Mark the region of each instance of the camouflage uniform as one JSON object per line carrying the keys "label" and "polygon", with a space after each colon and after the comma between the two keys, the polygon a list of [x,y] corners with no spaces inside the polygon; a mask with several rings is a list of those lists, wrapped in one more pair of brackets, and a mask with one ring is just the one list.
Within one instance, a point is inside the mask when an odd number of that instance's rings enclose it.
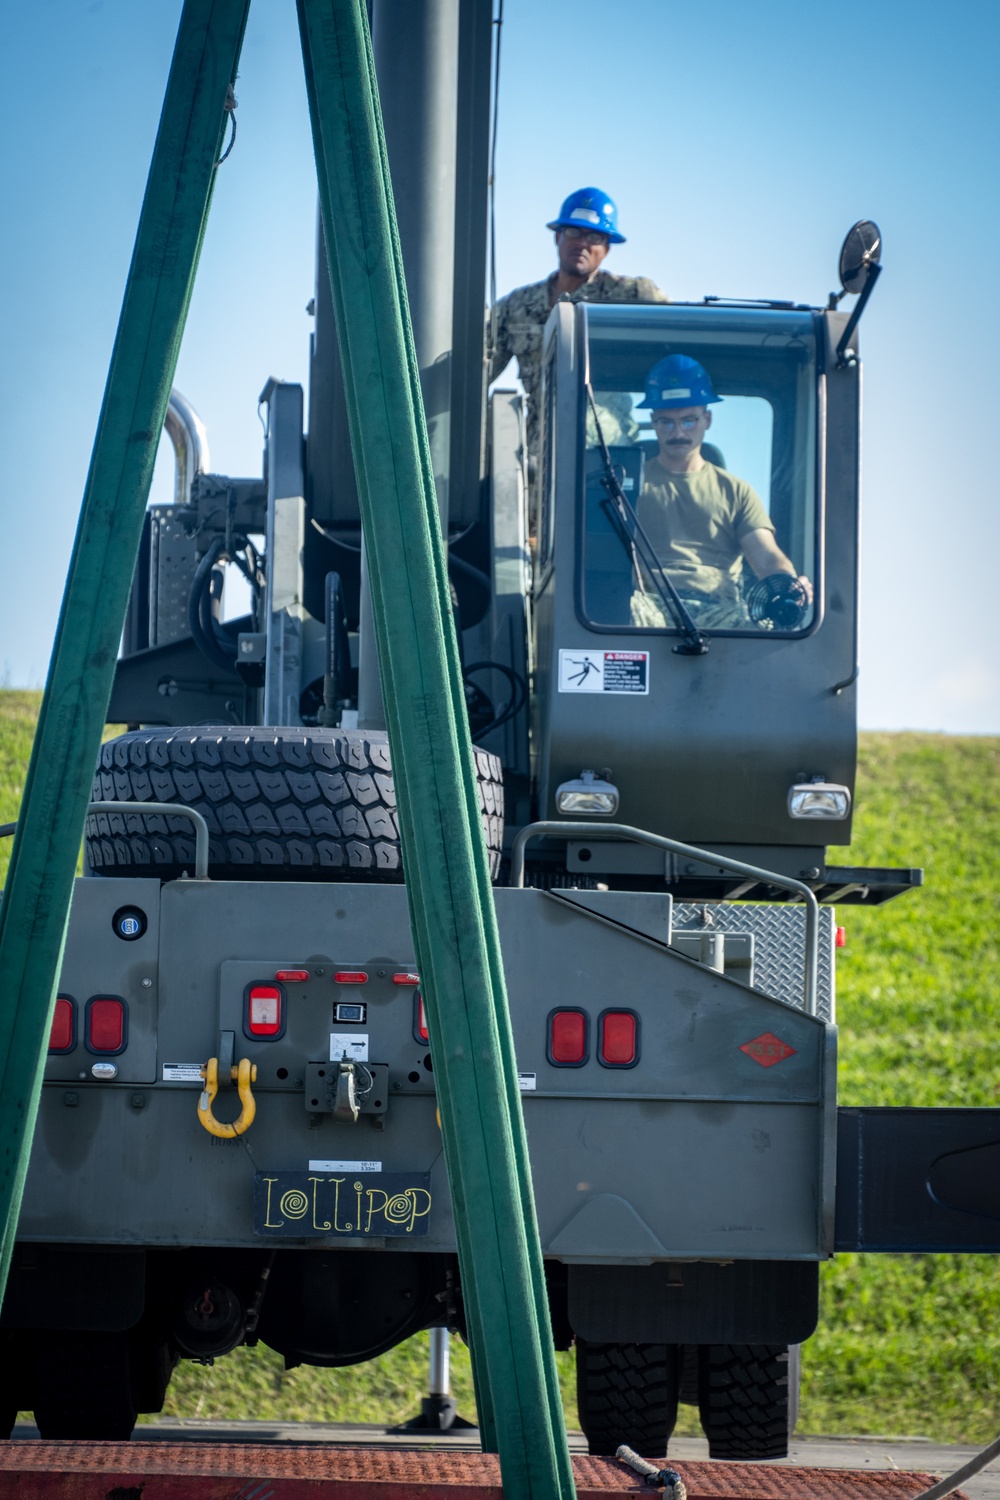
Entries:
{"label": "camouflage uniform", "polygon": [[[756,630],[769,627],[753,624],[743,598],[730,599],[723,597],[718,599],[703,595],[699,597],[682,591],[680,596],[697,629]],[[658,595],[645,587],[634,591],[631,597],[630,618],[631,625],[646,629],[676,628],[676,624]]]}
{"label": "camouflage uniform", "polygon": [[[496,379],[513,356],[518,359],[520,377],[527,396],[526,433],[529,452],[536,453],[538,440],[542,337],[551,309],[549,296],[558,272],[554,272],[544,281],[518,288],[496,303],[496,340],[490,364],[490,380]],[[621,276],[598,269],[578,290],[559,299],[600,303],[666,303],[669,299],[649,278]]]}

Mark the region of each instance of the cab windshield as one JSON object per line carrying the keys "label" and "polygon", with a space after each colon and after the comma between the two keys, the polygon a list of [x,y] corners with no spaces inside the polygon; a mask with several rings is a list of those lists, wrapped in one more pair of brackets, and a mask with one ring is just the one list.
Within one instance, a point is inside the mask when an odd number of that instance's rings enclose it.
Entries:
{"label": "cab windshield", "polygon": [[799,635],[814,623],[817,582],[816,339],[810,312],[700,307],[585,307],[590,379],[584,418],[584,506],[581,603],[586,622],[599,630],[684,630],[684,612],[700,634]]}

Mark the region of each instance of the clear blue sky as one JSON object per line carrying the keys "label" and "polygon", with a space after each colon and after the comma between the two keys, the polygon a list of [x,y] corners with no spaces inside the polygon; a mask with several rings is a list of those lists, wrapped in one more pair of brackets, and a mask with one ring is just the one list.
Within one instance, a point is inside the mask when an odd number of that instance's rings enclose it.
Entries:
{"label": "clear blue sky", "polygon": [[[718,0],[711,6],[676,6],[664,0],[505,0],[498,187],[498,280],[501,291],[547,273],[554,253],[544,225],[569,189],[595,182],[617,198],[628,243],[614,251],[607,268],[651,276],[678,299],[709,293],[822,301],[833,285],[840,240],[854,219],[873,216],[883,229],[885,270],[862,325],[865,368],[864,519],[861,715],[864,726],[1000,733],[998,482],[991,434],[1000,404],[997,292],[998,1],[811,0]],[[0,165],[4,226],[0,238],[2,499],[0,529],[6,572],[0,617],[0,674],[13,686],[43,681],[178,18],[178,0],[0,0]],[[293,0],[254,0],[241,67],[237,145],[220,178],[176,381],[208,424],[214,469],[243,475],[259,471],[261,438],[255,400],[268,375],[306,381],[315,212],[314,178]]]}

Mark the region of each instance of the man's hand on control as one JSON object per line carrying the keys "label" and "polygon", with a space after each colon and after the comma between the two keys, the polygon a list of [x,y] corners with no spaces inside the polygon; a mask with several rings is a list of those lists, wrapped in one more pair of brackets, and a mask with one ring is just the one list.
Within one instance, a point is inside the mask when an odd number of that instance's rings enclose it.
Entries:
{"label": "man's hand on control", "polygon": [[814,593],[812,584],[808,577],[797,574],[794,565],[778,546],[773,531],[766,528],[757,528],[745,534],[740,543],[741,549],[755,575],[762,579],[777,573],[790,575],[802,590],[807,604],[813,604]]}

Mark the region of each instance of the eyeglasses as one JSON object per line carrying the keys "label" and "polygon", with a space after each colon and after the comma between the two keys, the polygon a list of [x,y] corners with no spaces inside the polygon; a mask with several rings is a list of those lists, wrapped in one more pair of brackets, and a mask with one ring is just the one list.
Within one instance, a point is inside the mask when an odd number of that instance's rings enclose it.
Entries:
{"label": "eyeglasses", "polygon": [[679,420],[662,416],[653,415],[651,419],[654,426],[663,428],[668,432],[675,431],[678,427],[685,432],[689,432],[693,430],[701,419],[697,417],[686,417]]}
{"label": "eyeglasses", "polygon": [[598,231],[584,229],[574,226],[562,226],[561,232],[568,240],[581,241],[589,245],[607,244],[608,236]]}

